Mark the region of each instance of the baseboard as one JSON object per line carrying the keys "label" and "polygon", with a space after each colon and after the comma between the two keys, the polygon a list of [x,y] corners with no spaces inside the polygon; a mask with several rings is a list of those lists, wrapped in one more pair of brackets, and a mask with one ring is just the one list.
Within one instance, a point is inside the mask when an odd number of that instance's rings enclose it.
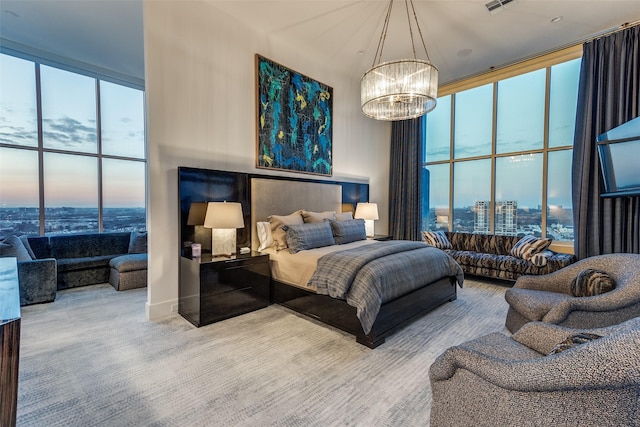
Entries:
{"label": "baseboard", "polygon": [[159,303],[151,304],[147,301],[145,304],[145,311],[147,320],[154,321],[162,319],[168,316],[173,314],[172,308],[178,304],[178,299],[174,299],[166,301]]}

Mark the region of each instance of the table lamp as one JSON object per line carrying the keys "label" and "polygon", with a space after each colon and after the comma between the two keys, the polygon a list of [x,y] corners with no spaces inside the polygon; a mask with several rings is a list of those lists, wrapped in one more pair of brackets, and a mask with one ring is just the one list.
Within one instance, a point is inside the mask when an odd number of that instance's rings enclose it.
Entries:
{"label": "table lamp", "polygon": [[365,219],[365,229],[367,237],[374,237],[374,221],[379,219],[377,204],[375,203],[357,203],[356,208],[354,215],[354,218],[359,219]]}
{"label": "table lamp", "polygon": [[240,203],[226,202],[208,202],[204,223],[204,227],[212,229],[212,256],[230,256],[236,253],[236,229],[244,227],[242,208]]}

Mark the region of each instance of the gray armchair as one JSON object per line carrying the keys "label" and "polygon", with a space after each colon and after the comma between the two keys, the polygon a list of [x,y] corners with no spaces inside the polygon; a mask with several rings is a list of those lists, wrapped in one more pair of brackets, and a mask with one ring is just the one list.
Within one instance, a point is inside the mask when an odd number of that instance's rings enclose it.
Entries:
{"label": "gray armchair", "polygon": [[[505,298],[509,305],[506,321],[507,328],[513,333],[527,322],[540,321],[576,328],[596,328],[618,324],[634,317],[640,316],[640,254],[609,254],[584,259],[552,273],[539,276],[521,276],[511,289],[506,290]],[[599,295],[587,297],[573,297],[570,288],[572,280],[584,269],[594,269],[606,271],[614,280],[617,286],[613,290]]]}
{"label": "gray armchair", "polygon": [[[526,324],[512,338],[499,333],[493,333],[448,349],[436,359],[429,370],[432,389],[431,426],[540,426],[544,425],[565,426],[640,426],[640,317],[619,325],[591,330],[578,330],[537,322]],[[552,355],[546,355],[556,344],[580,332],[594,333],[603,337]]]}

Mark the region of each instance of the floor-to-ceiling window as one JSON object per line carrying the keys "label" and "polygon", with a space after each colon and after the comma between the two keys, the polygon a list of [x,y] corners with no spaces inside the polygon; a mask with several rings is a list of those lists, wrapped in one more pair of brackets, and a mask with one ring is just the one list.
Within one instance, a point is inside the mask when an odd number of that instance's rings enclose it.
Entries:
{"label": "floor-to-ceiling window", "polygon": [[551,237],[557,241],[573,241],[570,173],[580,62],[578,58],[519,73],[515,72],[491,82],[473,85],[440,97],[436,109],[426,116],[426,129],[424,166],[429,172],[428,210],[423,219],[424,229],[443,230],[510,235],[530,234]]}
{"label": "floor-to-ceiling window", "polygon": [[145,177],[146,161],[144,117],[144,92],[139,88],[117,84],[5,54],[0,54],[0,235],[16,234],[41,234],[139,230],[146,229]]}

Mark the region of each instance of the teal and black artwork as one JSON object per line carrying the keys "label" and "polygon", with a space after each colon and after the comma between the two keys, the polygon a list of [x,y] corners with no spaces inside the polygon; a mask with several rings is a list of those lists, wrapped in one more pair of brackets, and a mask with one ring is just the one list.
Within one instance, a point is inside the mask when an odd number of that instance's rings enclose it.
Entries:
{"label": "teal and black artwork", "polygon": [[332,88],[256,54],[258,88],[257,93],[258,98],[257,167],[325,175],[332,175]]}

